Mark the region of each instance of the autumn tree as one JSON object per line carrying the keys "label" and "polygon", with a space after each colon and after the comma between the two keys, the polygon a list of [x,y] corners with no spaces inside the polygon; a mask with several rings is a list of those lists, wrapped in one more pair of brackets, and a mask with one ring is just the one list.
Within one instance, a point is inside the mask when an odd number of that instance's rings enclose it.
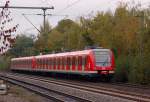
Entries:
{"label": "autumn tree", "polygon": [[35,43],[35,46],[37,53],[43,52],[47,52],[48,48],[47,50],[48,46],[47,48],[48,40],[49,40],[48,37],[51,31],[51,27],[48,21],[45,22],[45,27],[44,24],[41,26],[40,27],[40,31],[37,37],[37,39]]}

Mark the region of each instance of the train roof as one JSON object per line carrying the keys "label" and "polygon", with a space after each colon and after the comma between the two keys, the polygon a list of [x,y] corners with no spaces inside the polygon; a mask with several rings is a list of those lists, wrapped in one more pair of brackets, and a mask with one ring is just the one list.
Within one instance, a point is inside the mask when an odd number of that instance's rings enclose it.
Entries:
{"label": "train roof", "polygon": [[78,51],[68,52],[59,53],[51,54],[42,55],[34,56],[26,57],[14,58],[11,60],[19,60],[32,59],[33,57],[38,58],[42,58],[52,57],[56,56],[55,57],[60,56],[64,56],[68,55],[66,56],[80,55],[86,55],[91,53],[89,52],[96,51],[110,51],[110,49],[89,49],[87,50]]}
{"label": "train roof", "polygon": [[48,57],[52,57],[56,56],[55,57],[60,56],[64,56],[68,55],[66,56],[80,55],[86,55],[93,51],[110,51],[110,49],[90,49],[88,50],[76,51],[70,52],[66,52],[60,53],[50,54],[44,55],[34,56],[37,58],[41,58],[46,57],[44,58]]}
{"label": "train roof", "polygon": [[35,56],[36,58],[47,57],[52,57],[57,56],[55,57],[60,56],[67,56],[65,55],[69,56],[78,55],[76,54],[81,55],[86,55],[90,53],[92,51],[90,50],[82,50],[84,51],[79,51],[67,52],[59,53],[51,54],[43,55]]}
{"label": "train roof", "polygon": [[30,57],[26,57],[14,58],[10,59],[13,61],[14,60],[19,60],[32,59],[34,57],[32,56],[28,56]]}

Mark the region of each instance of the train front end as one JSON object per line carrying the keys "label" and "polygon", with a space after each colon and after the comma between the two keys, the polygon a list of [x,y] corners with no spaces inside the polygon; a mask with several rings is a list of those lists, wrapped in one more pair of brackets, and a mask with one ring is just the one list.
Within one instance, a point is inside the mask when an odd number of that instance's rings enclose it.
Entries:
{"label": "train front end", "polygon": [[114,75],[115,71],[115,61],[113,52],[109,49],[93,49],[93,51],[94,59],[93,57],[95,64],[95,68],[94,69],[99,72],[97,73],[102,76],[111,77]]}

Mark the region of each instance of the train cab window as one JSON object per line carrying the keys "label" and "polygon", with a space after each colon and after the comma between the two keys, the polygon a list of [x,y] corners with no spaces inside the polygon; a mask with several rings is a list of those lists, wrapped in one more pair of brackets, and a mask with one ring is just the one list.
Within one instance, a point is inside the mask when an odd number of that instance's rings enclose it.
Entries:
{"label": "train cab window", "polygon": [[95,58],[96,66],[108,66],[112,63],[109,62],[111,61],[110,58],[110,52],[108,51],[94,51]]}

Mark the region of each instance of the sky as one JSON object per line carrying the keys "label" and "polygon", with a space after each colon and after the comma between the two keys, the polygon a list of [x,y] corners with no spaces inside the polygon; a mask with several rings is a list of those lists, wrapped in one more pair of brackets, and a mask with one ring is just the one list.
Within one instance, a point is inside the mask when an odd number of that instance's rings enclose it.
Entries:
{"label": "sky", "polygon": [[[80,20],[78,19],[82,16],[87,17],[93,17],[98,12],[105,12],[109,10],[110,11],[114,12],[120,1],[126,3],[127,3],[131,6],[133,6],[133,0],[10,0],[10,6],[18,6],[37,7],[52,7],[53,5],[54,9],[52,10],[47,10],[46,13],[48,14],[52,14],[52,16],[47,16],[46,18],[49,22],[52,27],[55,27],[58,23],[61,20],[67,18],[65,19]],[[19,27],[16,33],[13,34],[15,35],[20,34],[33,35],[37,35],[38,33],[38,32],[27,20],[28,18],[30,21],[31,23],[39,29],[43,22],[43,16],[35,15],[33,14],[43,14],[43,11],[41,10],[32,10],[14,9],[9,9],[11,12],[11,16],[13,19],[13,21],[9,24],[7,25],[6,29],[9,28],[14,25],[19,24]],[[149,6],[150,4],[150,0],[134,0],[134,5],[140,3],[142,4],[142,8],[145,8]],[[7,0],[0,0],[0,6],[4,6],[6,1]],[[3,45],[2,43],[3,41],[1,38],[0,43],[0,47],[4,46]],[[22,14],[27,14],[24,16],[28,17],[27,18],[26,20],[25,18]],[[30,14],[31,15],[27,15],[28,14]]]}
{"label": "sky", "polygon": [[[49,14],[53,14],[53,16],[47,16],[46,19],[48,20],[52,27],[55,27],[60,20],[66,18],[68,18],[74,20],[78,20],[79,18],[79,17],[83,16],[85,17],[91,15],[95,15],[99,10],[99,12],[104,11],[104,12],[109,10],[114,11],[115,11],[115,9],[119,3],[120,1],[127,2],[130,4],[134,3],[133,2],[132,0],[10,0],[10,6],[24,6],[43,7],[50,7],[54,6],[54,9],[52,10],[47,10],[46,13]],[[35,15],[34,14],[41,14],[44,12],[41,10],[24,10],[18,9],[20,10],[14,9],[10,9],[11,13],[11,15],[13,18],[13,24],[18,24],[20,25],[18,30],[17,31],[18,34],[22,33],[23,34],[33,34],[37,35],[38,33],[38,32],[25,18],[22,14],[32,14],[34,15],[24,15],[39,29],[42,24],[43,20],[43,16]],[[147,7],[150,3],[150,0],[134,0],[136,4],[140,2],[143,6],[143,7]],[[1,6],[5,4],[6,0],[0,0],[0,4]]]}

